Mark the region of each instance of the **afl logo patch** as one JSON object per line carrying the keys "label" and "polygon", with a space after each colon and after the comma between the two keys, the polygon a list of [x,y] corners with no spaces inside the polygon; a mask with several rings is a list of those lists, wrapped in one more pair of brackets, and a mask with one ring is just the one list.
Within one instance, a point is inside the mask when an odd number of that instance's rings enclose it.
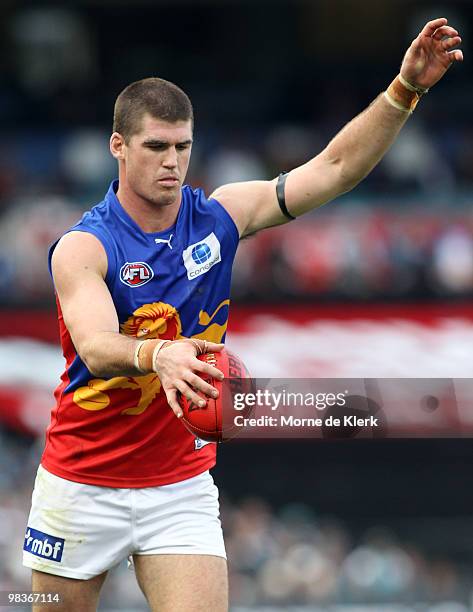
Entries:
{"label": "afl logo patch", "polygon": [[125,284],[131,287],[136,287],[144,285],[152,279],[154,275],[154,273],[150,266],[145,262],[131,262],[133,263],[126,262],[120,270],[120,280]]}

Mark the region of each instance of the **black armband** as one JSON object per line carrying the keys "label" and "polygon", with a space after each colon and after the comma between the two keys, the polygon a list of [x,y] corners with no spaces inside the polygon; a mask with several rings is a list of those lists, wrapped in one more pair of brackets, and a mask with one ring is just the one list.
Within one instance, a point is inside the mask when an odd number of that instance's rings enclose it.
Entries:
{"label": "black armband", "polygon": [[290,214],[287,208],[285,200],[285,184],[288,173],[284,172],[279,175],[276,187],[276,192],[279,205],[282,212],[288,219],[292,220],[297,218]]}

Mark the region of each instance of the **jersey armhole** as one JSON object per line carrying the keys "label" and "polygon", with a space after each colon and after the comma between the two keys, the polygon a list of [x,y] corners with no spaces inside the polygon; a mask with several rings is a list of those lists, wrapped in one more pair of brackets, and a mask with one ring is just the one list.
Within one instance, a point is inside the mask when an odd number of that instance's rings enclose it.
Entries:
{"label": "jersey armhole", "polygon": [[212,207],[220,221],[222,222],[228,234],[232,240],[235,250],[237,249],[240,239],[238,229],[232,217],[226,209],[217,199],[213,198],[208,198],[208,203],[212,205]]}
{"label": "jersey armhole", "polygon": [[[73,231],[78,231],[94,235],[101,243],[105,251],[107,259],[107,272],[105,277],[105,281],[109,287],[111,281],[115,275],[116,269],[116,258],[108,241],[104,235],[93,228],[78,227],[76,226],[67,231],[64,235]],[[51,277],[53,279],[51,262],[53,253],[60,239],[59,237],[50,247],[48,255],[48,266]]]}

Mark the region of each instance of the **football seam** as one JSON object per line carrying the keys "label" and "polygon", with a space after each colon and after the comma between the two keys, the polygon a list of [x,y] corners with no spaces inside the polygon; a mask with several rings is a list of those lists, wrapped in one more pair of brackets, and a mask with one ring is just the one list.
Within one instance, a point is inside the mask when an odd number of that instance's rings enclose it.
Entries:
{"label": "football seam", "polygon": [[223,431],[221,430],[216,430],[218,429],[210,430],[203,429],[201,428],[196,426],[185,418],[186,417],[182,417],[181,420],[186,422],[188,424],[194,429],[204,433],[220,433]]}

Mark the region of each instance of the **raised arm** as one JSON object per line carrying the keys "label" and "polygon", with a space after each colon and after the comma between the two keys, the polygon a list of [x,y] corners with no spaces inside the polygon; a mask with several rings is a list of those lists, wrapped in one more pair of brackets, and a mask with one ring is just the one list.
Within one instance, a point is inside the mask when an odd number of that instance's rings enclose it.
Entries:
{"label": "raised arm", "polygon": [[52,256],[52,270],[55,286],[65,323],[77,352],[92,375],[97,377],[138,376],[155,371],[158,375],[170,405],[177,416],[182,416],[176,393],[181,392],[191,401],[198,403],[202,400],[193,390],[192,386],[212,397],[216,390],[194,373],[205,372],[215,377],[221,378],[221,371],[197,359],[196,355],[204,349],[211,351],[220,351],[223,345],[207,342],[205,346],[201,340],[180,340],[163,344],[160,340],[150,339],[143,342],[119,333],[119,323],[113,300],[105,281],[107,269],[107,256],[99,240],[91,234],[84,232],[69,232],[59,242]]}
{"label": "raised arm", "polygon": [[[462,42],[457,30],[449,26],[446,18],[439,18],[428,23],[414,40],[405,55],[399,75],[384,93],[377,97],[369,107],[344,127],[321,153],[303,165],[292,170],[286,178],[285,193],[286,206],[290,214],[295,217],[324,204],[355,187],[379,162],[395,140],[399,132],[413,111],[420,97],[441,78],[453,63],[463,60],[462,50],[454,49]],[[276,179],[272,181],[256,181],[223,185],[212,194],[231,214],[242,236],[253,233],[261,229],[286,222],[288,218],[282,214],[276,194]]]}

